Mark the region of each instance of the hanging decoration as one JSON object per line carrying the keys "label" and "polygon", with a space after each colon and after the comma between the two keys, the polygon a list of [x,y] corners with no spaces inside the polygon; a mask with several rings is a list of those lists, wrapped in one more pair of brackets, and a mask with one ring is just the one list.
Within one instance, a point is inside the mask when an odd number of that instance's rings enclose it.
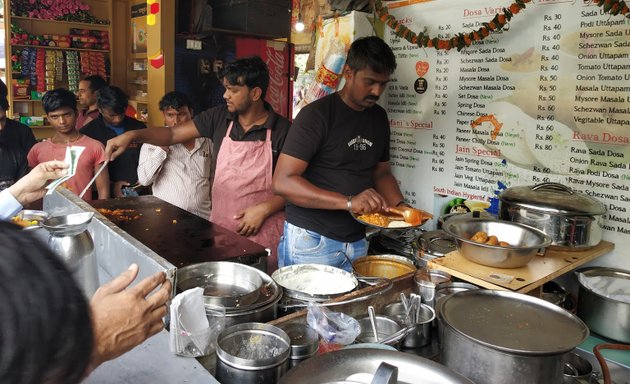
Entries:
{"label": "hanging decoration", "polygon": [[[483,40],[492,33],[504,29],[510,20],[530,3],[532,0],[517,0],[508,7],[503,9],[503,13],[498,13],[493,19],[488,22],[484,23],[482,27],[469,33],[460,33],[449,39],[432,38],[428,34],[423,32],[415,33],[401,23],[393,16],[389,14],[387,7],[383,6],[381,0],[375,0],[375,9],[381,21],[393,30],[396,35],[420,47],[433,48],[440,50],[449,50],[455,47],[459,52],[464,48],[470,46],[473,42]],[[624,0],[593,0],[596,5],[602,7],[603,11],[612,15],[616,15],[620,14],[630,18],[630,11]]]}
{"label": "hanging decoration", "polygon": [[147,14],[147,25],[151,26],[155,25],[157,20],[156,19],[158,14],[160,10],[160,3],[156,0],[147,0],[148,11]]}
{"label": "hanging decoration", "polygon": [[164,65],[164,58],[162,50],[159,51],[159,52],[153,55],[148,57],[149,58],[149,62],[152,67],[156,69],[161,69]]}
{"label": "hanging decoration", "polygon": [[625,1],[621,0],[594,0],[594,3],[602,8],[604,12],[613,15],[617,15],[619,14],[628,18],[630,18],[630,10]]}
{"label": "hanging decoration", "polygon": [[517,0],[507,8],[503,8],[503,13],[498,13],[491,21],[484,23],[482,27],[475,31],[468,33],[460,33],[449,39],[432,38],[424,32],[416,33],[412,31],[400,22],[393,16],[388,13],[388,9],[382,5],[381,0],[375,0],[375,9],[381,21],[387,24],[394,32],[398,36],[420,47],[434,48],[438,50],[448,50],[455,48],[459,51],[464,48],[469,46],[475,41],[480,41],[484,39],[492,33],[503,29],[514,16],[527,6],[525,5],[532,0]]}

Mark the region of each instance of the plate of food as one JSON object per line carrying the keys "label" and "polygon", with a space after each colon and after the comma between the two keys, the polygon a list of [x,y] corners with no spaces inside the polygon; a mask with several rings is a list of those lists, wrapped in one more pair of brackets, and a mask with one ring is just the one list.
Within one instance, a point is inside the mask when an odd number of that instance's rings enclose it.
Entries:
{"label": "plate of food", "polygon": [[420,216],[420,221],[416,220],[416,224],[409,223],[402,214],[390,212],[383,212],[383,211],[367,214],[359,214],[351,213],[354,219],[367,226],[378,229],[401,229],[416,228],[422,226],[427,221],[433,217],[431,214],[421,210],[414,209]]}
{"label": "plate of food", "polygon": [[24,228],[31,227],[39,227],[41,223],[49,217],[49,215],[47,212],[39,210],[22,210],[16,215],[11,218],[12,222]]}

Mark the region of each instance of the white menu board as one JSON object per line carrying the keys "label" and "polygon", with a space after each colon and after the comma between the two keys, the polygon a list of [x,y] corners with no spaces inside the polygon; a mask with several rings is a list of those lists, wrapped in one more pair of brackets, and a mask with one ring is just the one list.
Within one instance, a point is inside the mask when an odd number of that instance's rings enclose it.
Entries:
{"label": "white menu board", "polygon": [[[598,199],[607,206],[604,238],[617,243],[617,250],[630,245],[630,18],[606,14],[590,1],[569,1],[535,0],[513,17],[507,30],[500,31],[460,51],[418,47],[399,37],[386,27],[384,39],[392,48],[397,58],[398,67],[383,97],[382,105],[387,109],[391,127],[391,161],[404,193],[411,203],[432,212],[437,194],[496,203],[496,192],[502,188],[520,185],[533,185],[548,181],[560,183]],[[388,2],[389,13],[414,32],[426,31],[431,37],[448,38],[477,30],[513,2],[480,0],[461,2],[436,0],[427,2]],[[630,255],[607,257],[605,264],[630,268]]]}

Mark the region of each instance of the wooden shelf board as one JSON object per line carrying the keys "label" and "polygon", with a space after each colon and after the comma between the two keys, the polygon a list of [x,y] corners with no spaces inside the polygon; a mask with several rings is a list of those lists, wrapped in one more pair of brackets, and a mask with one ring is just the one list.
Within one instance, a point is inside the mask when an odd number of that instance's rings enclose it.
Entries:
{"label": "wooden shelf board", "polygon": [[39,99],[22,99],[16,98],[14,97],[13,101],[16,102],[40,102],[43,100]]}
{"label": "wooden shelf board", "polygon": [[100,24],[90,23],[78,22],[59,20],[46,19],[36,18],[32,18],[20,16],[11,16],[11,20],[21,20],[35,22],[45,22],[59,24],[65,24],[73,26],[94,28],[107,29],[110,27],[110,24]]}
{"label": "wooden shelf board", "polygon": [[12,44],[11,47],[33,48],[39,48],[53,50],[61,50],[76,51],[97,52],[107,53],[111,52],[109,50],[97,49],[93,49],[73,48],[69,48],[53,47],[41,45],[30,45],[16,44]]}
{"label": "wooden shelf board", "polygon": [[[530,292],[559,276],[571,271],[593,260],[610,252],[614,249],[614,243],[603,241],[595,247],[580,251],[570,251],[548,248],[544,256],[536,256],[524,267],[508,269],[489,267],[472,262],[465,258],[457,251],[453,251],[442,257],[430,260],[428,264],[429,268],[441,270],[461,279],[488,289],[510,290],[523,293]],[[515,277],[509,282],[505,282],[489,277],[494,274],[505,275]]]}

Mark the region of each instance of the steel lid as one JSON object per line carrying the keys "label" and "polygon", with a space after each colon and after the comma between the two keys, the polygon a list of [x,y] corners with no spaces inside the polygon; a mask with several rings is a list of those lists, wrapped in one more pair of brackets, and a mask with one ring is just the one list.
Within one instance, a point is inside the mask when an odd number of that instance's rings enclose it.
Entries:
{"label": "steel lid", "polygon": [[454,238],[442,230],[435,230],[426,232],[420,235],[417,240],[418,246],[422,253],[430,255],[434,257],[441,257],[451,252],[456,250],[456,244]]}
{"label": "steel lid", "polygon": [[319,337],[316,331],[314,330],[306,324],[300,323],[288,323],[279,327],[286,332],[290,339],[291,357],[292,359],[309,357],[316,353],[319,347]]}
{"label": "steel lid", "polygon": [[505,203],[517,205],[532,209],[551,213],[567,215],[600,215],[606,212],[605,206],[597,200],[585,194],[576,191],[559,183],[543,183],[532,186],[521,186],[508,188],[499,195],[499,199]]}
{"label": "steel lid", "polygon": [[485,290],[470,290],[447,296],[438,303],[439,318],[442,323],[464,336],[488,347],[506,352],[530,355],[550,355],[568,352],[583,342],[589,335],[588,327],[576,316],[561,308],[543,300],[527,295],[507,291]]}

